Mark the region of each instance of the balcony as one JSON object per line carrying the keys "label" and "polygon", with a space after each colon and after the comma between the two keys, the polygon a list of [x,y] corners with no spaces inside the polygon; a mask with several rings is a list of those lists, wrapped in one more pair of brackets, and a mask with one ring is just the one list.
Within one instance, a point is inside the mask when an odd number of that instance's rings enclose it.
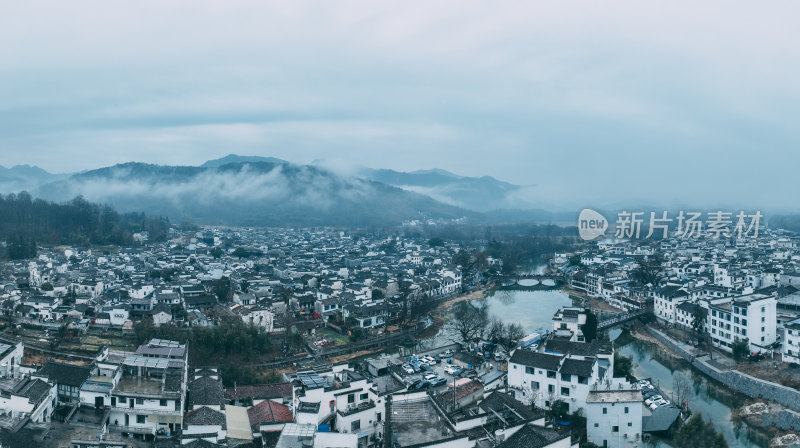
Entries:
{"label": "balcony", "polygon": [[377,407],[373,400],[369,400],[358,404],[359,405],[351,405],[347,408],[343,410],[337,410],[337,413],[342,416],[346,416],[358,413],[367,410]]}
{"label": "balcony", "polygon": [[108,427],[110,431],[121,432],[133,434],[154,435],[156,434],[156,427],[140,426],[131,426],[117,425],[109,424]]}
{"label": "balcony", "polygon": [[183,414],[182,410],[175,410],[174,407],[166,407],[158,409],[136,407],[132,408],[124,406],[115,406],[110,408],[111,412],[118,412],[127,414],[142,415],[167,416],[182,416]]}

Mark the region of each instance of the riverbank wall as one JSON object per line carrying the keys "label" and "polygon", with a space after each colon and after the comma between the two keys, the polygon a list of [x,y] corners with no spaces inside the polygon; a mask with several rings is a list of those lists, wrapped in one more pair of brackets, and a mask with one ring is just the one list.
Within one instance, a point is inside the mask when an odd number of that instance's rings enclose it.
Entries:
{"label": "riverbank wall", "polygon": [[[759,379],[735,370],[721,370],[702,359],[696,357],[678,342],[666,335],[648,326],[646,330],[652,336],[672,350],[698,370],[728,387],[749,397],[769,400],[787,407],[795,411],[800,411],[800,391],[782,385]],[[779,416],[782,423],[796,427],[800,427],[800,414],[792,412]]]}

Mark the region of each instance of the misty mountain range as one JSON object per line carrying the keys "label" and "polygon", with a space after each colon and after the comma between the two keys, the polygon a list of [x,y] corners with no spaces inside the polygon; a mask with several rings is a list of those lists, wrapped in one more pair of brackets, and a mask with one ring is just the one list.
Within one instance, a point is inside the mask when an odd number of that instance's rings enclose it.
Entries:
{"label": "misty mountain range", "polygon": [[[164,216],[175,222],[189,221],[201,224],[243,226],[350,226],[395,225],[411,219],[449,219],[466,218],[469,222],[567,221],[573,218],[536,210],[514,210],[514,196],[525,188],[488,177],[464,177],[439,169],[407,172],[361,168],[356,173],[341,174],[316,164],[300,165],[269,157],[247,157],[230,155],[198,166],[166,166],[132,162],[74,174],[51,174],[37,167],[17,166],[9,169],[0,167],[0,192],[8,193],[26,190],[36,197],[59,202],[82,196],[89,201],[110,204],[122,212],[141,211],[151,215]],[[505,210],[489,213],[485,212],[500,208]]]}

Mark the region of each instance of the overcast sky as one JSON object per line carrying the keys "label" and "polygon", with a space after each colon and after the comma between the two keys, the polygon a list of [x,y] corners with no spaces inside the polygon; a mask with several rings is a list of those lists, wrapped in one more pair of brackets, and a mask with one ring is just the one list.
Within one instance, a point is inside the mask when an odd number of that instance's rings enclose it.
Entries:
{"label": "overcast sky", "polygon": [[800,208],[794,180],[799,164],[800,104],[800,2],[647,2],[329,1],[60,1],[5,1],[0,8],[0,165],[34,164],[54,172],[70,172],[130,161],[170,164],[196,164],[231,153],[280,157],[301,164],[324,158],[343,166],[360,165],[408,170],[437,167],[472,176],[489,175],[518,184],[533,185],[540,197],[590,205],[596,202],[696,204]]}

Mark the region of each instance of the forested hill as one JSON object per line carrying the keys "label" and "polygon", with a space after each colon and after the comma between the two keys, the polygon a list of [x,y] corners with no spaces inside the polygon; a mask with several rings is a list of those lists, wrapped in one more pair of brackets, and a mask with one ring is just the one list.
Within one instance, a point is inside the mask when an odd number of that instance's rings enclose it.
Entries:
{"label": "forested hill", "polygon": [[6,242],[3,254],[5,259],[20,259],[36,256],[36,245],[126,245],[134,243],[133,233],[147,231],[151,241],[165,240],[170,223],[165,219],[149,217],[141,213],[119,213],[109,206],[91,203],[79,197],[65,203],[56,203],[33,198],[27,193],[0,196],[0,241]]}

